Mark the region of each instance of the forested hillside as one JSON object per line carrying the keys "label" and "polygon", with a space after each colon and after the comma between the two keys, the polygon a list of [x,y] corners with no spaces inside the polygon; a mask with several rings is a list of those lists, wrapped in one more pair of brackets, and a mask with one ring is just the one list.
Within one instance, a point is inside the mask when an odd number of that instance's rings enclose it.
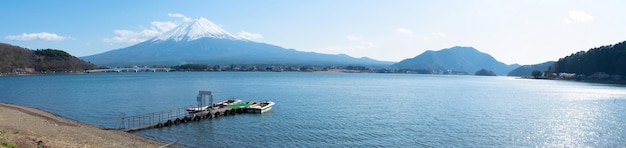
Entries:
{"label": "forested hillside", "polygon": [[608,79],[621,80],[623,76],[626,76],[626,41],[614,45],[610,45],[593,48],[587,51],[581,51],[560,59],[551,66],[549,70],[550,73],[575,73],[577,79]]}
{"label": "forested hillside", "polygon": [[32,68],[34,60],[33,60],[35,57],[33,52],[27,49],[16,46],[14,46],[7,44],[0,43],[0,73],[9,73],[11,72],[17,68]]}
{"label": "forested hillside", "polygon": [[36,73],[46,73],[69,72],[81,72],[87,69],[95,69],[96,66],[81,60],[63,51],[52,49],[31,50],[24,48],[7,44],[0,43],[0,74],[13,74]]}
{"label": "forested hillside", "polygon": [[513,70],[508,73],[508,76],[531,76],[532,72],[538,70],[536,71],[541,71],[542,73],[548,70],[550,66],[554,64],[554,61],[549,61],[544,63],[529,65],[524,65],[517,68]]}

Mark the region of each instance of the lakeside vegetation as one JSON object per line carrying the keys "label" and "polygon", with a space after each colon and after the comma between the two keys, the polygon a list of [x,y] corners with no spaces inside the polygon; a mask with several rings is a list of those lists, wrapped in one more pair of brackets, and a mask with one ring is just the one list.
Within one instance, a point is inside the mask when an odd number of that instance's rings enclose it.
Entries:
{"label": "lakeside vegetation", "polygon": [[493,71],[485,69],[481,69],[477,71],[476,70],[475,75],[480,76],[496,76],[496,75]]}
{"label": "lakeside vegetation", "polygon": [[546,73],[548,74],[547,77],[555,79],[561,79],[581,81],[607,83],[615,83],[626,84],[626,79],[623,77],[626,76],[626,41],[612,45],[608,45],[590,49],[587,51],[581,51],[570,55],[560,59],[551,66],[549,68]]}
{"label": "lakeside vegetation", "polygon": [[0,43],[0,75],[30,74],[39,73],[70,73],[83,72],[88,69],[96,69],[95,65],[79,59],[62,50],[50,49],[43,49],[31,50],[24,48]]}
{"label": "lakeside vegetation", "polygon": [[[610,83],[626,84],[626,41],[611,45],[602,46],[583,51],[577,52],[553,62],[548,62],[540,64],[523,66],[510,72],[509,75],[513,73],[520,75],[521,72],[526,73],[526,78],[541,79],[548,79],[569,80],[589,82]],[[42,49],[32,50],[7,44],[0,43],[0,75],[44,74],[47,73],[82,73],[86,70],[101,69],[108,69],[103,67],[99,68],[95,65],[77,58],[62,50],[50,49]],[[341,65],[308,65],[304,64],[296,65],[264,64],[240,64],[220,65],[198,64],[184,64],[175,66],[150,66],[154,68],[170,68],[174,71],[210,71],[217,72],[222,71],[275,72],[336,72],[359,73],[394,73],[427,74],[462,75],[468,75],[469,73],[460,71],[423,69],[399,68],[391,66]],[[482,69],[474,73],[476,75],[494,75],[495,72],[489,69]],[[541,68],[550,65],[547,69]]]}
{"label": "lakeside vegetation", "polygon": [[406,69],[408,68],[401,69],[389,67],[377,66],[348,65],[331,66],[325,65],[289,65],[267,64],[242,64],[220,65],[196,64],[185,64],[181,65],[169,67],[167,66],[152,66],[155,68],[172,68],[172,70],[177,71],[202,72],[202,71],[209,72],[232,71],[259,72],[334,72],[357,73],[394,73],[417,74],[432,74],[455,75],[468,75],[468,73],[464,72],[448,70],[448,71],[435,70],[421,69]]}
{"label": "lakeside vegetation", "polygon": [[507,76],[517,76],[519,77],[532,76],[533,71],[539,70],[540,71],[543,73],[543,72],[548,70],[550,66],[554,64],[554,61],[549,61],[547,62],[546,62],[538,64],[527,65],[523,65],[515,69],[514,69],[507,74]]}

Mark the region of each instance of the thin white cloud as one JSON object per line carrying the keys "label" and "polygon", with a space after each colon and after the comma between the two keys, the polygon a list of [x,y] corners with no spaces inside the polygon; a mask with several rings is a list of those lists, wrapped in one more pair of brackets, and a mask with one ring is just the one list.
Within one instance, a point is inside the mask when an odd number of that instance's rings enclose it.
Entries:
{"label": "thin white cloud", "polygon": [[184,22],[185,21],[186,22],[191,21],[191,18],[185,16],[185,15],[178,13],[168,13],[168,16],[173,17],[182,18]]}
{"label": "thin white cloud", "polygon": [[568,17],[563,19],[563,22],[567,24],[573,23],[574,22],[578,22],[582,23],[586,22],[590,22],[594,20],[594,17],[591,15],[583,11],[579,10],[572,10],[568,12]]}
{"label": "thin white cloud", "polygon": [[413,31],[409,29],[405,28],[397,28],[396,27],[395,32],[402,34],[409,35],[413,35]]}
{"label": "thin white cloud", "polygon": [[[125,44],[132,43],[136,43],[144,41],[150,39],[159,35],[174,28],[180,24],[169,21],[153,21],[149,24],[152,26],[146,28],[142,27],[143,29],[139,31],[128,30],[124,29],[117,29],[112,32],[116,35],[114,37],[108,38],[103,39],[104,42],[109,43],[121,43]],[[182,19],[182,21],[190,21],[191,19],[179,13],[168,13],[168,16]]]}
{"label": "thin white cloud", "polygon": [[369,41],[364,40],[361,36],[351,35],[346,35],[346,39],[353,42],[359,43],[359,44],[364,46],[366,47],[370,47],[375,45],[375,44]]}
{"label": "thin white cloud", "polygon": [[360,37],[353,35],[346,35],[345,38],[350,41],[357,41],[361,38]]}
{"label": "thin white cloud", "polygon": [[144,41],[159,35],[161,32],[158,31],[153,29],[144,29],[144,30],[137,32],[130,30],[114,30],[115,37],[109,38],[104,39],[103,41],[109,43],[136,43]]}
{"label": "thin white cloud", "polygon": [[168,21],[166,22],[152,21],[154,22],[151,22],[152,27],[153,27],[159,30],[159,32],[163,32],[168,31],[171,29],[172,29],[179,25],[178,24],[171,22]]}
{"label": "thin white cloud", "polygon": [[262,34],[256,33],[251,33],[246,31],[242,31],[240,32],[239,32],[237,36],[244,39],[251,40],[258,39],[263,37]]}
{"label": "thin white cloud", "polygon": [[42,32],[38,33],[24,33],[20,35],[13,35],[7,36],[4,38],[8,40],[21,41],[62,41],[67,39],[71,39],[73,38],[59,35],[52,33],[45,32]]}
{"label": "thin white cloud", "polygon": [[182,14],[178,13],[168,13],[168,16],[173,17],[186,17]]}

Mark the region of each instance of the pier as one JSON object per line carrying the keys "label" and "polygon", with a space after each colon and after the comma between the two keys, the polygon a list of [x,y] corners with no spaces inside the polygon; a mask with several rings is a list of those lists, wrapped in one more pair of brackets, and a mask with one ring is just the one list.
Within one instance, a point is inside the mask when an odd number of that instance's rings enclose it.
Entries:
{"label": "pier", "polygon": [[117,124],[117,128],[124,131],[129,132],[154,128],[160,128],[180,124],[196,121],[218,118],[225,116],[229,116],[246,113],[256,113],[256,111],[249,110],[249,108],[252,104],[240,102],[240,103],[227,105],[217,104],[213,104],[213,98],[210,91],[200,91],[197,98],[198,104],[197,106],[189,106],[156,112],[124,117],[124,113],[121,114]]}
{"label": "pier", "polygon": [[183,108],[179,108],[170,110],[151,113],[127,117],[123,117],[123,123],[118,128],[124,131],[129,132],[153,128],[158,128],[195,121],[217,118],[219,117],[246,113],[245,108],[230,108],[224,107],[210,110],[193,113],[189,113]]}

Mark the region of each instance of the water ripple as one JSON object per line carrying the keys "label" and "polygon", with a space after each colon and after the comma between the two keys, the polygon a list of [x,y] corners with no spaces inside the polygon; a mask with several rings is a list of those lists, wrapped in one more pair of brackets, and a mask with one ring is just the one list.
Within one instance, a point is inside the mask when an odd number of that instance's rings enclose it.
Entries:
{"label": "water ripple", "polygon": [[497,77],[375,74],[307,73],[221,73],[130,73],[7,77],[0,77],[0,101],[35,107],[86,123],[111,127],[121,112],[131,115],[185,106],[195,103],[194,97],[198,90],[213,90],[217,99],[236,97],[246,100],[273,100],[277,103],[272,112],[265,114],[244,114],[136,132],[136,134],[164,142],[171,142],[181,138],[179,144],[186,147],[625,147],[626,141],[626,87],[615,85],[592,84],[560,81],[540,81]]}

